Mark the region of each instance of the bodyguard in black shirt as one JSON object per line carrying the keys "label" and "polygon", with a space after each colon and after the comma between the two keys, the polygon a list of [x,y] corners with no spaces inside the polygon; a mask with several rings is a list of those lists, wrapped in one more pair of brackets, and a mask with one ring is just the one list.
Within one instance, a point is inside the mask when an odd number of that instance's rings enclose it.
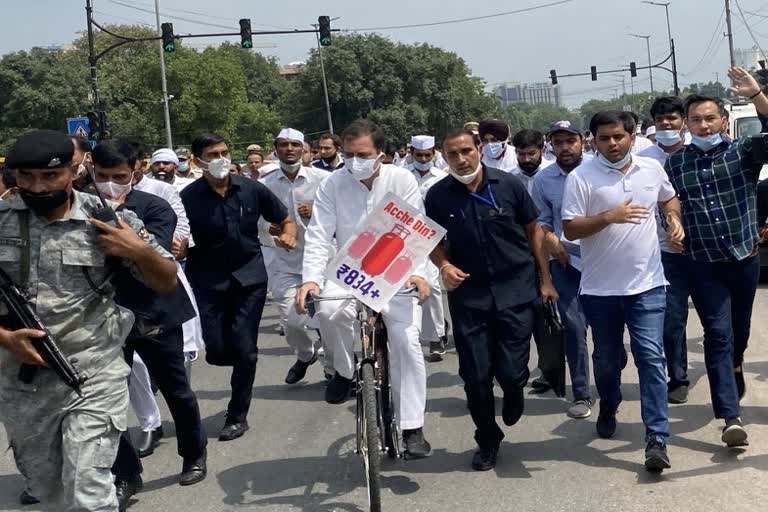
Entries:
{"label": "bodyguard in black shirt", "polygon": [[[135,324],[126,341],[126,359],[131,365],[134,351],[140,355],[166,401],[175,423],[179,454],[184,460],[179,484],[191,485],[204,479],[207,473],[206,462],[207,437],[202,425],[196,396],[190,387],[184,364],[182,324],[196,315],[191,302],[180,282],[172,293],[162,294],[155,292],[136,279],[128,267],[116,266],[111,281],[116,290],[116,303],[134,312]],[[177,219],[170,205],[164,199],[131,188],[136,152],[130,144],[107,141],[98,145],[93,152],[96,186],[103,195],[121,204],[118,210],[127,209],[132,211],[143,221],[146,228],[169,254]],[[115,474],[119,500],[124,504],[140,486],[140,465],[133,450],[126,449],[124,437],[113,470]]]}
{"label": "bodyguard in black shirt", "polygon": [[191,144],[196,163],[204,172],[203,178],[187,186],[181,193],[195,245],[189,252],[186,273],[196,297],[206,344],[206,360],[211,365],[233,367],[231,379],[232,395],[228,406],[225,424],[219,436],[220,441],[233,440],[243,435],[248,428],[247,418],[256,370],[258,330],[266,298],[267,278],[258,237],[258,222],[260,217],[282,228],[276,244],[283,249],[291,250],[295,247],[296,225],[288,215],[286,208],[275,195],[260,183],[238,175],[229,175],[229,150],[223,138],[209,133],[198,137]]}
{"label": "bodyguard in black shirt", "polygon": [[524,185],[515,176],[482,165],[480,152],[470,132],[454,131],[444,138],[443,151],[451,177],[435,184],[426,195],[426,214],[447,230],[446,237],[430,255],[449,291],[448,298],[459,362],[459,372],[465,384],[468,406],[476,428],[475,439],[479,447],[473,458],[472,467],[481,471],[495,468],[498,449],[504,435],[496,422],[493,389],[494,377],[505,392],[502,415],[505,424],[511,426],[518,422],[524,410],[523,389],[527,381],[530,340],[534,324],[534,302],[540,294],[543,301],[557,301],[557,294],[551,283],[547,258],[542,248],[543,232],[536,222],[538,213]]}

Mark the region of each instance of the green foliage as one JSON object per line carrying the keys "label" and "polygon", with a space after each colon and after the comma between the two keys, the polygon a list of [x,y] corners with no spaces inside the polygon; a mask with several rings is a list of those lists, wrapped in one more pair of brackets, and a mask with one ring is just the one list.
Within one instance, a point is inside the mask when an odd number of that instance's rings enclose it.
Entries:
{"label": "green foliage", "polygon": [[571,121],[576,127],[580,127],[581,123],[578,115],[565,108],[549,104],[543,104],[531,105],[523,103],[516,103],[503,108],[499,117],[507,122],[514,133],[522,129],[534,129],[546,133],[550,125],[554,122],[562,120]]}

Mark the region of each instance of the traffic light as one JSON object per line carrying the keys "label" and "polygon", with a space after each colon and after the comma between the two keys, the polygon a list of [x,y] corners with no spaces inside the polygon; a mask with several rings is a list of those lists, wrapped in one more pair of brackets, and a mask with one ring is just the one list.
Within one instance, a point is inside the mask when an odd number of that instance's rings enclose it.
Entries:
{"label": "traffic light", "polygon": [[637,66],[635,62],[630,62],[630,73],[633,78],[638,76],[637,73]]}
{"label": "traffic light", "polygon": [[163,23],[161,26],[163,49],[166,53],[175,52],[175,39],[173,31],[173,23]]}
{"label": "traffic light", "polygon": [[591,66],[591,79],[592,81],[596,81],[598,80],[597,75],[597,67],[595,66]]}
{"label": "traffic light", "polygon": [[558,83],[558,79],[556,71],[554,69],[550,71],[550,76],[552,84],[553,85],[557,85]]}
{"label": "traffic light", "polygon": [[321,16],[318,18],[319,36],[320,46],[331,46],[331,26],[330,21],[331,21],[329,16]]}
{"label": "traffic light", "polygon": [[91,111],[86,114],[90,131],[89,136],[89,140],[98,141],[101,134],[101,130],[98,112]]}
{"label": "traffic light", "polygon": [[106,112],[102,110],[98,112],[99,124],[101,131],[99,140],[105,140],[111,138],[111,134],[108,123],[106,113]]}
{"label": "traffic light", "polygon": [[240,19],[239,22],[240,26],[241,40],[241,47],[248,49],[253,48],[253,44],[251,27],[251,23],[250,19]]}

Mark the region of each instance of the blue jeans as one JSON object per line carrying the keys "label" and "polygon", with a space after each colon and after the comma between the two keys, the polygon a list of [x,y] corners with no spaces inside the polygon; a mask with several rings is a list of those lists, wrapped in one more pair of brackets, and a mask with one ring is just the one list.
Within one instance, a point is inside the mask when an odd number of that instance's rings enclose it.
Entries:
{"label": "blue jeans", "polygon": [[660,438],[665,439],[669,436],[665,363],[662,341],[666,300],[664,287],[658,287],[639,294],[626,296],[601,296],[581,295],[581,302],[593,335],[594,348],[593,361],[596,384],[601,401],[600,408],[615,411],[621,402],[621,372],[626,363],[626,353],[623,343],[624,325],[628,327],[633,358],[639,374],[641,415],[646,428],[646,438]]}
{"label": "blue jeans", "polygon": [[750,330],[752,307],[758,282],[760,269],[759,257],[754,256],[738,262],[705,262],[689,260],[691,293],[694,304],[704,329],[705,364],[710,384],[711,397],[716,418],[727,419],[739,416],[740,410],[733,368],[741,365],[748,341]]}
{"label": "blue jeans", "polygon": [[670,253],[662,251],[662,260],[665,276],[669,284],[666,290],[666,308],[663,339],[669,379],[668,386],[670,392],[682,386],[690,386],[687,371],[688,362],[687,357],[687,344],[686,329],[688,317],[688,298],[690,294],[689,283],[689,259],[681,254]]}
{"label": "blue jeans", "polygon": [[581,273],[571,265],[564,267],[553,259],[550,263],[550,270],[554,285],[559,295],[558,308],[564,328],[566,356],[568,362],[574,401],[579,400],[590,400],[589,357],[587,342],[587,323],[578,294],[580,286]]}

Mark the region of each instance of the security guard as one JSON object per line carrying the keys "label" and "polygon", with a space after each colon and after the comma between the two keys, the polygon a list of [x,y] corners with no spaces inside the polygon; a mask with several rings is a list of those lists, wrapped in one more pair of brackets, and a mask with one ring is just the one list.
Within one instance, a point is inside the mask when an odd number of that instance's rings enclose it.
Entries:
{"label": "security guard", "polygon": [[505,425],[511,426],[518,422],[524,410],[523,387],[527,381],[530,340],[534,324],[534,302],[537,298],[537,269],[541,278],[540,292],[542,300],[557,300],[557,294],[552,286],[547,257],[542,248],[543,231],[536,221],[538,213],[524,185],[514,176],[482,164],[479,150],[470,132],[458,130],[445,137],[443,146],[451,177],[435,184],[426,195],[426,214],[447,230],[446,238],[433,252],[431,257],[449,291],[448,298],[459,362],[459,372],[465,384],[468,406],[476,428],[475,438],[479,448],[472,461],[473,469],[483,471],[495,467],[499,445],[505,435],[496,423],[493,389],[494,377],[504,392],[502,415]]}
{"label": "security guard", "polygon": [[[112,279],[117,291],[116,299],[118,304],[131,310],[136,316],[135,324],[126,342],[126,362],[132,363],[134,350],[140,355],[166,401],[173,417],[176,429],[179,455],[184,459],[179,484],[188,486],[201,481],[206,477],[206,453],[207,438],[201,422],[197,400],[189,384],[184,363],[182,324],[195,316],[195,311],[182,283],[178,283],[173,293],[158,294],[139,283],[127,269],[119,268]],[[136,153],[129,144],[105,140],[93,150],[96,188],[105,196],[121,205],[119,211],[126,209],[135,213],[162,247],[170,252],[176,223],[176,216],[168,202],[154,195],[131,189]],[[136,461],[130,461],[134,452],[120,448],[114,469],[118,491],[118,499],[126,502],[132,493],[141,485],[139,474],[130,470],[136,466]],[[150,439],[150,448],[154,448],[155,439]]]}
{"label": "security guard", "polygon": [[186,272],[197,299],[206,347],[206,360],[211,365],[233,367],[231,379],[232,396],[228,405],[225,423],[219,437],[220,442],[240,438],[248,428],[247,418],[256,371],[258,330],[266,298],[267,278],[258,236],[259,218],[280,226],[281,233],[275,242],[278,246],[291,251],[296,244],[296,225],[279,199],[262,184],[239,175],[230,175],[229,149],[222,136],[209,134],[196,137],[191,147],[197,164],[204,172],[204,177],[186,187],[181,194],[196,245],[189,250]]}
{"label": "security guard", "polygon": [[[28,480],[30,492],[55,510],[118,510],[118,505],[110,467],[114,461],[120,432],[126,430],[127,382],[128,368],[123,359],[122,346],[134,322],[133,314],[115,304],[113,287],[108,282],[98,294],[88,282],[105,283],[109,274],[105,256],[119,258],[118,263],[131,267],[147,286],[162,293],[176,289],[175,265],[170,254],[163,250],[131,211],[122,213],[116,227],[88,218],[100,205],[98,198],[72,190],[78,162],[73,162],[73,143],[65,134],[44,130],[22,135],[10,150],[7,165],[17,172],[18,195],[0,202],[0,264],[28,295],[37,313],[65,354],[87,377],[81,398],[46,367],[29,340],[41,333],[24,329],[10,332],[0,310],[0,372],[0,420],[4,423],[17,465]],[[40,365],[32,382],[28,384],[17,379],[22,362]]]}

